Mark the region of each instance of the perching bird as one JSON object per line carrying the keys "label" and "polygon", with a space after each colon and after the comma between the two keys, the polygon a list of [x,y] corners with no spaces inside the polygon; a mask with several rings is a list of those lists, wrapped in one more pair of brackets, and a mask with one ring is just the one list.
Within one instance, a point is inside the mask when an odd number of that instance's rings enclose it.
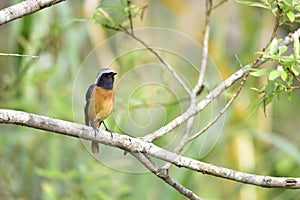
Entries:
{"label": "perching bird", "polygon": [[[86,93],[86,100],[84,108],[85,120],[85,125],[93,127],[94,131],[95,131],[95,135],[102,123],[104,124],[106,131],[110,131],[106,126],[103,120],[107,118],[110,114],[112,110],[113,106],[113,91],[114,77],[117,73],[113,72],[110,68],[102,68],[98,74],[96,80],[94,84],[90,85]],[[92,153],[99,153],[99,149],[98,142],[92,140],[91,149]]]}

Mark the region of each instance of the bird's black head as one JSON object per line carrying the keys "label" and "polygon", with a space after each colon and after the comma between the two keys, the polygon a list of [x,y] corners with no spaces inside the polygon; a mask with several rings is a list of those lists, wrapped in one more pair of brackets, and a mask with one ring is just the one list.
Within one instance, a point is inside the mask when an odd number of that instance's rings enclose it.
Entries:
{"label": "bird's black head", "polygon": [[112,70],[108,68],[104,68],[103,70],[102,68],[98,74],[95,84],[96,84],[96,86],[102,87],[104,89],[109,90],[113,89],[114,77],[117,73],[113,72]]}

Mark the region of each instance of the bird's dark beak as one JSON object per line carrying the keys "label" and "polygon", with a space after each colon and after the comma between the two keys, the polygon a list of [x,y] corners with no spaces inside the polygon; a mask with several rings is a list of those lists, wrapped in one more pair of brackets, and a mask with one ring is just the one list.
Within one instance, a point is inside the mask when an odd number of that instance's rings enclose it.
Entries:
{"label": "bird's dark beak", "polygon": [[118,73],[116,73],[114,71],[113,76],[114,76]]}

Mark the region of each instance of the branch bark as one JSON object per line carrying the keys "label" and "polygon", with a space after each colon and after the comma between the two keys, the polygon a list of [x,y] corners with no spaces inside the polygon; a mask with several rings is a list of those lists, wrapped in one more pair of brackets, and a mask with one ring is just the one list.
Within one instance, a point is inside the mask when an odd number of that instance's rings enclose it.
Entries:
{"label": "branch bark", "polygon": [[192,200],[199,200],[203,199],[199,197],[190,190],[186,188],[172,178],[168,175],[168,169],[164,168],[159,168],[159,167],[155,165],[155,163],[150,160],[145,154],[139,153],[131,153],[134,157],[140,161],[145,167],[158,177],[163,180],[168,184],[174,188],[178,191],[183,195]]}
{"label": "branch bark", "polygon": [[33,13],[45,8],[61,2],[66,0],[26,0],[22,2],[0,10],[0,25],[2,25],[9,22],[22,17]]}
{"label": "branch bark", "polygon": [[18,111],[4,109],[0,109],[0,123],[21,125],[64,135],[90,140],[94,140],[100,143],[121,149],[133,153],[144,153],[148,155],[171,163],[179,167],[183,167],[195,171],[223,178],[232,180],[243,183],[272,188],[281,188],[300,189],[300,178],[263,176],[241,172],[217,166],[196,160],[170,152],[157,146],[152,143],[144,141],[141,139],[115,133],[110,133],[105,131],[99,130],[99,134],[95,136],[92,128],[84,125],[34,114]]}

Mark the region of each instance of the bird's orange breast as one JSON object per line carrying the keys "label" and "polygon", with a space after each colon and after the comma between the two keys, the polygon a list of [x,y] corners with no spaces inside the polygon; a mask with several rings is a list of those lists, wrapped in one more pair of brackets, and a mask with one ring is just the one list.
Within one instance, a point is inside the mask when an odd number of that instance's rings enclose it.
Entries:
{"label": "bird's orange breast", "polygon": [[113,91],[111,90],[106,90],[100,87],[96,86],[95,86],[91,96],[90,102],[88,110],[88,115],[89,119],[92,119],[95,123],[96,121],[100,122],[107,118],[110,114],[112,110],[113,104]]}

